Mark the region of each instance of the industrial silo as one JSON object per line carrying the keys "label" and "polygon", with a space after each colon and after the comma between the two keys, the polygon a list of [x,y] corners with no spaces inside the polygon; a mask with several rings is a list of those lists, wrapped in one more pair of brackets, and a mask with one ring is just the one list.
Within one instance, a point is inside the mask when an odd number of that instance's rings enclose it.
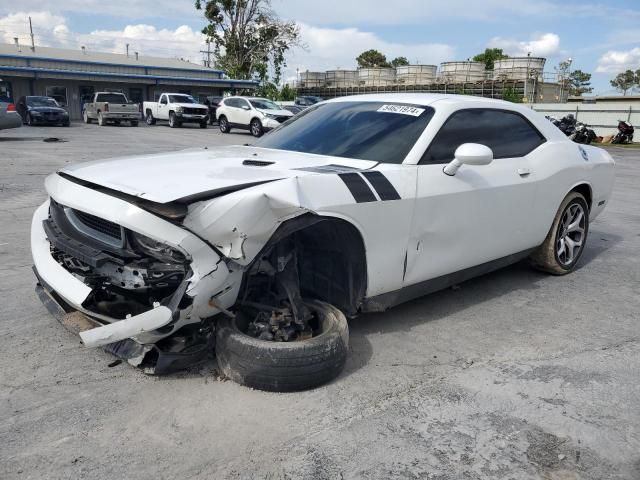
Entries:
{"label": "industrial silo", "polygon": [[522,81],[528,79],[536,79],[541,80],[546,59],[541,57],[512,57],[494,61],[493,80],[518,80]]}
{"label": "industrial silo", "polygon": [[455,62],[444,62],[440,64],[439,80],[443,82],[450,83],[477,82],[485,80],[486,77],[485,64],[481,62],[465,61],[459,61]]}
{"label": "industrial silo", "polygon": [[300,73],[300,88],[320,88],[325,86],[326,80],[326,72],[316,72],[307,71]]}
{"label": "industrial silo", "polygon": [[395,76],[396,72],[394,68],[360,68],[358,71],[358,81],[361,86],[383,86],[392,85],[395,81]]}
{"label": "industrial silo", "polygon": [[403,66],[396,67],[396,80],[398,84],[413,85],[424,85],[433,83],[436,79],[437,70],[437,66],[433,65],[409,65]]}
{"label": "industrial silo", "polygon": [[349,88],[357,86],[358,82],[357,80],[358,76],[358,72],[354,70],[330,70],[326,72],[326,86],[329,88]]}

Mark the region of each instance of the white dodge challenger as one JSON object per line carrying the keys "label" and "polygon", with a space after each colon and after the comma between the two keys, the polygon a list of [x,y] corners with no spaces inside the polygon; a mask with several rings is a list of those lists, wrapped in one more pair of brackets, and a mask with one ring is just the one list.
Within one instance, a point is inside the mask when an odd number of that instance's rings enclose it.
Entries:
{"label": "white dodge challenger", "polygon": [[347,317],[381,310],[529,257],[533,266],[558,276],[573,271],[585,247],[590,223],[606,207],[614,181],[614,160],[605,150],[573,143],[541,115],[525,107],[506,102],[466,96],[421,94],[386,94],[338,98],[315,105],[251,145],[200,149],[81,164],[64,168],[45,179],[49,199],[33,214],[31,241],[38,295],[64,325],[77,331],[87,347],[101,347],[150,373],[166,373],[202,360],[215,351],[221,371],[235,381],[260,389],[283,391],[311,388],[337,376],[345,363],[348,349]]}

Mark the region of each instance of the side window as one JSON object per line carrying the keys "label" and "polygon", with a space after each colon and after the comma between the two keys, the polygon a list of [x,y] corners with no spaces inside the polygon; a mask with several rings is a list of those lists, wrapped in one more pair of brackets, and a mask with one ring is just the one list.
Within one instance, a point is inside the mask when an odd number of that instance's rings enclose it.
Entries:
{"label": "side window", "polygon": [[160,103],[164,105],[168,104],[167,97],[166,95],[162,95],[160,98]]}
{"label": "side window", "polygon": [[491,148],[496,159],[503,158],[520,157],[526,155],[543,143],[545,139],[531,123],[518,113],[504,110],[488,109],[468,109],[455,112],[447,120],[437,134],[421,159],[420,164],[438,164],[447,163],[454,158],[454,153],[458,146],[465,143],[477,143],[485,145]]}
{"label": "side window", "polygon": [[237,99],[237,107],[240,108],[250,107],[248,102],[244,99]]}
{"label": "side window", "polygon": [[228,99],[224,102],[226,106],[234,108],[238,108],[238,103],[237,99]]}

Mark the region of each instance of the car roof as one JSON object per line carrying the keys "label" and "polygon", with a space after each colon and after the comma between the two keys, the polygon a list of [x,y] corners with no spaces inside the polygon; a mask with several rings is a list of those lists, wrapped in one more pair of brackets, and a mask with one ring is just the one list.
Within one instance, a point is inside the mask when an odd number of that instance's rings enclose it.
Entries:
{"label": "car roof", "polygon": [[514,103],[505,101],[476,96],[449,94],[425,93],[384,93],[382,94],[370,94],[339,97],[325,100],[325,102],[355,101],[372,102],[379,102],[383,101],[398,102],[427,106],[431,105],[436,102],[445,102],[448,104],[454,104],[485,103],[489,102],[505,106],[514,106]]}

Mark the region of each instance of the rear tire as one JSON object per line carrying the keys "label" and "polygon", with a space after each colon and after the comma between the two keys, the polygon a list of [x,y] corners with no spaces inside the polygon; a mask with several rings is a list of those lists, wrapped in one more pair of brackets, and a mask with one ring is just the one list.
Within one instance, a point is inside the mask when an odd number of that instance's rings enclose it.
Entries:
{"label": "rear tire", "polygon": [[146,113],[145,120],[147,124],[147,125],[151,126],[156,124],[156,121],[151,111],[149,111]]}
{"label": "rear tire", "polygon": [[219,119],[219,128],[221,133],[229,133],[231,130],[228,121],[225,116],[221,116]]}
{"label": "rear tire", "polygon": [[235,319],[224,318],[218,322],[216,333],[216,353],[221,370],[227,377],[240,384],[257,389],[278,392],[298,391],[316,387],[337,377],[345,365],[348,348],[348,326],[344,314],[338,309],[326,303],[315,300],[306,302],[307,307],[318,315],[322,326],[322,333],[310,339],[288,342],[281,342],[261,340],[247,335],[240,330]]}
{"label": "rear tire", "polygon": [[584,250],[588,234],[589,224],[589,211],[587,203],[583,195],[577,192],[570,192],[561,203],[550,230],[542,245],[531,254],[530,261],[534,268],[556,275],[564,275],[575,270],[578,261]]}
{"label": "rear tire", "polygon": [[105,125],[105,121],[103,116],[102,113],[103,112],[98,112],[98,116],[97,114],[98,120],[98,124],[99,126],[103,126]]}
{"label": "rear tire", "polygon": [[131,119],[130,124],[132,127],[137,127],[139,123],[138,120],[132,120]]}
{"label": "rear tire", "polygon": [[85,124],[90,124],[92,120],[89,117],[85,109],[85,112],[83,114],[83,119]]}
{"label": "rear tire", "polygon": [[33,121],[32,116],[28,113],[26,118],[26,122],[28,126],[33,126]]}

